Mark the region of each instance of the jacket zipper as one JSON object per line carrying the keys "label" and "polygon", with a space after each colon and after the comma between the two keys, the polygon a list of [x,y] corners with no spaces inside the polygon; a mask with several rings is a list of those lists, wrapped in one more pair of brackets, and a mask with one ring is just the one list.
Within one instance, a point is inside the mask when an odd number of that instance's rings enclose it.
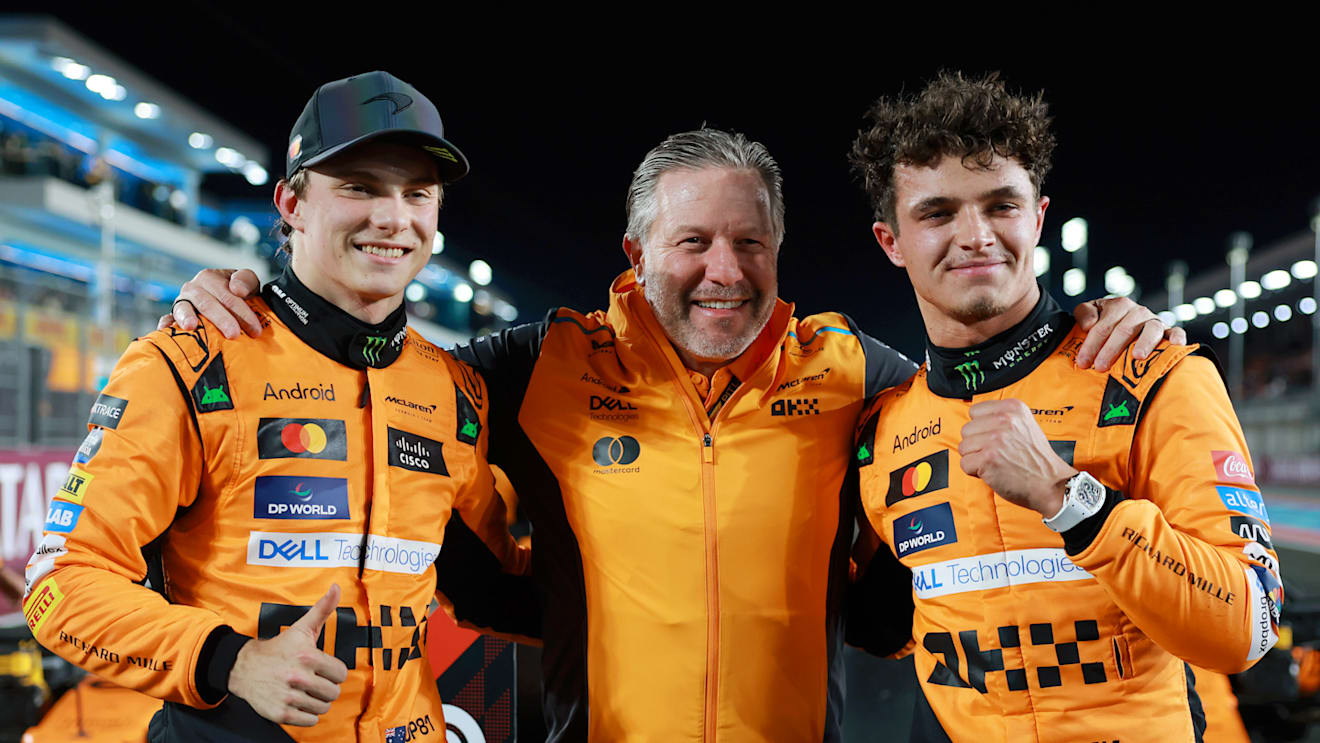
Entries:
{"label": "jacket zipper", "polygon": [[702,477],[704,516],[707,526],[705,530],[707,579],[709,583],[707,591],[707,638],[705,740],[711,742],[716,741],[716,713],[718,701],[719,653],[719,632],[720,592],[717,531],[715,527],[717,520],[714,486],[713,434],[705,431],[702,440]]}

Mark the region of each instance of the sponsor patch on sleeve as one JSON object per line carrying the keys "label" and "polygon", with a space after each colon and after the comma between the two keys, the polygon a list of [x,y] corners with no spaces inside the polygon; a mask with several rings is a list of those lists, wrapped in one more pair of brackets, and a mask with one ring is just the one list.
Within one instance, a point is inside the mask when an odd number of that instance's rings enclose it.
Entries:
{"label": "sponsor patch on sleeve", "polygon": [[86,436],[75,454],[73,461],[76,464],[84,464],[90,461],[93,456],[98,452],[102,442],[104,429],[100,427],[95,427]]}
{"label": "sponsor patch on sleeve", "polygon": [[1275,599],[1281,599],[1281,589],[1266,569],[1257,565],[1244,567],[1249,597],[1249,615],[1251,622],[1250,643],[1247,653],[1247,661],[1254,661],[1264,656],[1278,639],[1279,602]]}
{"label": "sponsor patch on sleeve", "polygon": [[198,413],[207,413],[222,410],[232,410],[234,406],[232,401],[222,353],[218,353],[201,374],[191,391],[192,396]]}
{"label": "sponsor patch on sleeve", "polygon": [[457,425],[456,437],[459,441],[475,446],[479,436],[481,427],[480,420],[475,407],[456,383],[455,387],[456,401]]}
{"label": "sponsor patch on sleeve", "polygon": [[71,467],[65,482],[56,495],[65,498],[74,503],[81,504],[90,486],[90,482],[94,479],[93,475],[77,467]]}
{"label": "sponsor patch on sleeve", "polygon": [[49,617],[51,612],[62,600],[63,596],[56,583],[54,578],[50,577],[39,584],[28,596],[24,604],[24,617],[31,631],[36,633]]}
{"label": "sponsor patch on sleeve", "polygon": [[1256,487],[1254,476],[1248,467],[1245,459],[1239,452],[1214,450],[1211,453],[1217,481],[1221,483],[1234,484]]}
{"label": "sponsor patch on sleeve", "polygon": [[1260,520],[1268,526],[1270,522],[1262,496],[1259,492],[1238,487],[1222,486],[1216,486],[1216,490],[1225,506],[1230,510],[1246,514]]}
{"label": "sponsor patch on sleeve", "polygon": [[1259,542],[1268,550],[1274,550],[1271,539],[1270,529],[1265,524],[1254,518],[1247,516],[1230,516],[1230,526],[1232,531],[1240,537],[1250,542]]}
{"label": "sponsor patch on sleeve", "polygon": [[116,429],[120,422],[128,404],[128,400],[101,393],[93,404],[89,418],[90,424],[110,429]]}
{"label": "sponsor patch on sleeve", "polygon": [[84,506],[59,500],[52,500],[43,529],[48,532],[69,533],[76,527],[79,518]]}

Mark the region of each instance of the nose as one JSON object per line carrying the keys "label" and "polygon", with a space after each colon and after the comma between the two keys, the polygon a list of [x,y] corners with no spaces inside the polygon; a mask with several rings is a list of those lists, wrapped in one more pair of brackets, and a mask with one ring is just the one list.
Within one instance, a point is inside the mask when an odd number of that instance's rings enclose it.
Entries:
{"label": "nose", "polygon": [[724,286],[734,286],[745,278],[741,262],[741,255],[729,239],[720,238],[715,240],[705,252],[705,278],[713,283]]}
{"label": "nose", "polygon": [[378,197],[374,201],[370,217],[370,225],[388,235],[394,235],[407,227],[409,221],[408,214],[408,206],[403,194],[391,194]]}
{"label": "nose", "polygon": [[975,251],[990,247],[995,243],[995,236],[989,221],[981,211],[975,205],[968,205],[958,211],[955,221],[955,244],[962,249]]}

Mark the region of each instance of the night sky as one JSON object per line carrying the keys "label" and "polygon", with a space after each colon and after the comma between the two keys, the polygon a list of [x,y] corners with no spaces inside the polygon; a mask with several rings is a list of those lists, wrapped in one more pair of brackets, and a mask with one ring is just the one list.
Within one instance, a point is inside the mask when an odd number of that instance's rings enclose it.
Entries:
{"label": "night sky", "polygon": [[[424,91],[442,111],[447,135],[471,159],[473,173],[448,191],[441,222],[451,258],[484,257],[494,268],[496,281],[519,298],[520,321],[536,320],[551,303],[589,310],[605,306],[608,282],[627,265],[621,249],[625,187],[638,160],[667,134],[706,125],[738,130],[766,144],[784,170],[788,228],[780,265],[780,292],[804,314],[832,309],[850,313],[865,330],[913,354],[923,338],[909,286],[871,238],[871,209],[847,167],[846,154],[872,99],[918,89],[939,68],[1001,72],[1012,88],[1046,91],[1060,145],[1043,191],[1052,198],[1042,243],[1057,247],[1061,222],[1075,215],[1089,219],[1093,284],[1105,266],[1123,264],[1149,292],[1159,290],[1169,261],[1181,257],[1195,270],[1221,263],[1230,231],[1251,231],[1259,248],[1304,229],[1320,188],[1320,64],[1278,36],[1252,42],[1187,35],[1186,29],[1047,46],[1037,37],[1012,41],[999,29],[956,42],[926,27],[894,26],[906,50],[878,33],[892,19],[852,17],[806,39],[806,23],[776,31],[702,28],[694,19],[663,19],[593,35],[469,26],[439,14],[417,19],[397,11],[420,7],[380,3],[380,14],[326,20],[323,5],[307,4],[279,13],[206,2],[188,4],[187,19],[163,12],[136,19],[109,5],[53,13],[72,28],[266,144],[274,160],[266,169],[280,174],[288,130],[316,85],[359,72],[385,68]],[[225,192],[260,197],[268,190],[226,183]]]}

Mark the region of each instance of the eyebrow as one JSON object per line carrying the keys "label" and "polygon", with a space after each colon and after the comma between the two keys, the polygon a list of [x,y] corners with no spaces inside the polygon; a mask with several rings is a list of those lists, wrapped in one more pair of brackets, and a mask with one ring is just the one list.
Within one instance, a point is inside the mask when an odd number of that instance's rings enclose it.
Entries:
{"label": "eyebrow", "polygon": [[[379,176],[367,170],[357,169],[331,174],[336,178],[340,180],[359,180],[374,181],[379,180]],[[434,180],[428,177],[419,177],[408,181],[408,187],[427,186],[434,186],[439,184],[438,179]]]}
{"label": "eyebrow", "polygon": [[[1022,200],[1026,198],[1015,186],[1007,185],[984,192],[977,197],[977,201],[986,201],[1005,198]],[[958,201],[948,196],[934,196],[922,200],[913,206],[913,210],[918,212],[953,205]]]}

